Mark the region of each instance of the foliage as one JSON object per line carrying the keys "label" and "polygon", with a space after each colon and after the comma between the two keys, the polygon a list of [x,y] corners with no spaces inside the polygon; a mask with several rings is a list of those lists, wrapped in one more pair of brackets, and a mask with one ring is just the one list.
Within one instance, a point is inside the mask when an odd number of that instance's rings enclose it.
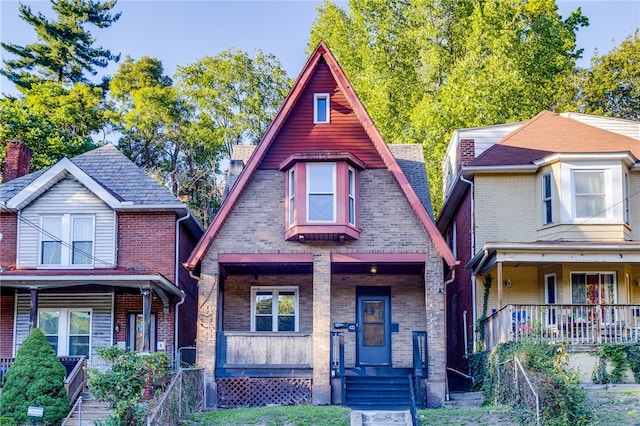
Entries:
{"label": "foliage", "polygon": [[[622,383],[627,370],[632,370],[636,384],[640,382],[640,346],[634,343],[605,343],[600,346],[597,354],[598,358],[598,362],[592,374],[592,381],[597,384],[616,383]],[[607,368],[609,362],[614,366],[610,373]]]}
{"label": "foliage", "polygon": [[96,400],[110,403],[113,412],[107,424],[118,425],[132,425],[140,424],[145,414],[139,403],[143,395],[143,390],[146,382],[156,376],[164,374],[169,366],[165,353],[140,354],[136,352],[128,352],[115,346],[98,349],[98,354],[110,367],[105,371],[94,369],[88,370],[88,386]]}
{"label": "foliage", "polygon": [[557,12],[557,6],[554,0],[490,0],[478,2],[461,2],[453,0],[393,1],[374,0],[365,2],[351,0],[345,9],[327,1],[319,8],[318,17],[311,30],[309,47],[313,48],[319,40],[324,40],[337,58],[385,140],[390,143],[422,143],[425,148],[427,169],[434,208],[437,213],[442,203],[441,162],[448,139],[455,129],[496,124],[530,118],[541,110],[553,108],[564,93],[561,89],[572,75],[582,50],[576,50],[575,39],[577,30],[589,23],[579,9],[563,20]]}
{"label": "foliage", "polygon": [[103,127],[105,120],[102,104],[102,90],[79,82],[67,88],[59,83],[49,82],[34,84],[28,89],[23,89],[23,96],[19,98],[0,98],[0,164],[3,164],[7,140],[19,140],[26,144],[33,152],[31,167],[35,170],[50,166],[65,156],[73,157],[96,147],[90,135]]}
{"label": "foliage", "polygon": [[638,121],[640,117],[640,30],[636,30],[635,34],[629,36],[610,52],[592,57],[590,69],[580,70],[577,86],[577,92],[575,103],[572,107],[582,112],[615,117]]}
{"label": "foliage", "polygon": [[27,421],[27,410],[29,406],[38,406],[43,408],[43,416],[40,420],[45,424],[55,424],[64,419],[69,410],[69,399],[63,384],[67,371],[57,358],[56,354],[40,329],[35,328],[24,341],[19,349],[15,360],[4,377],[4,384],[0,398],[0,416],[10,418],[18,422]]}
{"label": "foliage", "polygon": [[113,55],[109,50],[93,46],[95,39],[86,27],[90,24],[98,28],[107,28],[119,19],[120,13],[111,15],[111,11],[118,0],[111,0],[104,2],[88,0],[50,0],[52,9],[56,16],[56,20],[50,20],[42,13],[34,13],[28,5],[20,4],[19,10],[20,18],[32,27],[38,36],[38,42],[23,46],[10,43],[0,43],[3,48],[15,58],[4,60],[5,67],[0,72],[20,88],[30,88],[35,82],[50,81],[61,83],[90,83],[85,77],[85,73],[96,75],[95,67],[104,68],[112,61],[119,61],[119,56]]}
{"label": "foliage", "polygon": [[479,351],[468,354],[468,363],[471,374],[473,378],[473,390],[480,390],[484,388],[484,385],[487,374],[487,361],[490,351],[486,350],[482,351]]}
{"label": "foliage", "polygon": [[485,330],[484,329],[484,322],[487,317],[488,304],[488,300],[492,283],[492,278],[489,273],[485,278],[483,284],[484,289],[483,298],[483,304],[482,313],[476,324],[476,331],[480,344],[484,345]]}
{"label": "foliage", "polygon": [[[587,402],[586,393],[580,386],[577,372],[567,367],[568,355],[563,344],[551,344],[526,341],[522,342],[510,342],[498,345],[493,348],[487,359],[483,389],[488,399],[504,402],[513,401],[515,391],[504,384],[500,383],[498,370],[500,364],[517,356],[531,380],[540,398],[542,423],[552,425],[577,424],[589,424],[593,414]],[[519,410],[523,422],[529,413],[524,410]]]}
{"label": "foliage", "polygon": [[181,153],[185,173],[180,192],[188,196],[189,204],[203,223],[207,224],[214,215],[219,203],[221,183],[215,178],[220,172],[220,162],[229,159],[235,146],[239,144],[255,144],[260,140],[285,97],[291,83],[277,59],[258,50],[254,58],[244,51],[226,50],[213,57],[207,56],[184,67],[178,67],[176,75],[176,87],[186,114],[185,125],[179,130],[184,149]]}

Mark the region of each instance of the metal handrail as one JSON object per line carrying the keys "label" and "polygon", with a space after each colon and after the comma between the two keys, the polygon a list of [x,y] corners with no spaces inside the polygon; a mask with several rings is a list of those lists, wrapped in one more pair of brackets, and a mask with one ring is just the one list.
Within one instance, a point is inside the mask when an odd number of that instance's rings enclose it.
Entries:
{"label": "metal handrail", "polygon": [[410,373],[408,376],[410,391],[410,408],[413,426],[419,426],[419,421],[417,413],[417,408],[416,395],[413,383],[413,378]]}
{"label": "metal handrail", "polygon": [[[536,413],[536,424],[540,425],[540,405],[538,393],[535,391],[534,387],[529,378],[518,358],[514,356],[514,363],[515,361],[514,368],[517,366],[525,379],[530,390],[535,397]],[[514,381],[516,382],[516,389],[518,385],[518,376],[514,370]]]}
{"label": "metal handrail", "polygon": [[82,404],[83,400],[82,396],[78,397],[78,398],[66,417],[61,424],[61,426],[65,426],[67,423],[71,418],[76,409],[77,407],[78,409],[79,416],[78,419],[77,424],[80,425],[82,424]]}

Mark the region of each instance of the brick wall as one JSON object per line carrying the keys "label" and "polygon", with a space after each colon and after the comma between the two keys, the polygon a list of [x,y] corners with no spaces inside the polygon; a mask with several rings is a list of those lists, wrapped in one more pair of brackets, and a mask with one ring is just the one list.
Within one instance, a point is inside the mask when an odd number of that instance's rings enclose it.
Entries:
{"label": "brick wall", "polygon": [[[114,333],[114,343],[127,341],[127,331],[128,317],[130,313],[142,313],[142,296],[134,294],[117,294],[115,297],[115,322],[119,327],[119,331]],[[156,314],[156,332],[157,342],[165,342],[167,355],[171,360],[171,352],[173,347],[174,337],[174,306],[170,306],[170,311],[168,315],[164,313],[162,300],[156,297],[152,297],[151,312]]]}
{"label": "brick wall", "polygon": [[118,266],[140,271],[140,272],[153,274],[160,273],[173,282],[174,278],[175,246],[175,227],[176,215],[171,212],[147,212],[133,213],[118,213]]}
{"label": "brick wall", "polygon": [[0,357],[12,357],[14,326],[14,313],[15,295],[1,295],[0,298]]}
{"label": "brick wall", "polygon": [[14,269],[16,265],[17,245],[17,218],[14,214],[6,213],[0,213],[0,233],[2,233],[2,239],[0,242],[0,266],[6,269]]}

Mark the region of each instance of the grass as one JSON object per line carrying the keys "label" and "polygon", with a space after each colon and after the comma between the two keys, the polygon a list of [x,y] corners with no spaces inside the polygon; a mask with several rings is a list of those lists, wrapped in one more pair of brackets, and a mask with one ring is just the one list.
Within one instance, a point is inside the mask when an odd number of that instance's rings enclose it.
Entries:
{"label": "grass", "polygon": [[[275,406],[234,409],[226,409],[193,415],[188,419],[191,425],[256,426],[349,426],[351,409],[337,406]],[[594,425],[605,426],[640,425],[640,388],[612,387],[608,389],[589,390],[589,400],[595,412]],[[435,409],[419,410],[418,415],[421,426],[514,426],[519,424],[515,419],[511,408],[507,406],[484,406],[479,408],[457,409]]]}

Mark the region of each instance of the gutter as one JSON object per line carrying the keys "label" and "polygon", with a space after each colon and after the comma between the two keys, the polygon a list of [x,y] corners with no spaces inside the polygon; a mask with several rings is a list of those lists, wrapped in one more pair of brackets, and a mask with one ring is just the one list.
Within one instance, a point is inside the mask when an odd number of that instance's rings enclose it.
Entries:
{"label": "gutter", "polygon": [[[475,202],[474,185],[473,181],[466,179],[462,173],[460,173],[460,181],[466,183],[470,186],[470,223],[471,247],[470,258],[474,258],[476,246],[475,225]],[[473,323],[475,323],[477,316],[477,310],[476,306],[477,302],[477,298],[475,282],[475,270],[471,275],[470,280],[472,303],[472,313]],[[467,333],[466,324],[465,322],[464,326],[465,337]],[[467,351],[467,343],[465,338],[465,354]],[[475,344],[475,338],[474,340],[474,346]]]}

